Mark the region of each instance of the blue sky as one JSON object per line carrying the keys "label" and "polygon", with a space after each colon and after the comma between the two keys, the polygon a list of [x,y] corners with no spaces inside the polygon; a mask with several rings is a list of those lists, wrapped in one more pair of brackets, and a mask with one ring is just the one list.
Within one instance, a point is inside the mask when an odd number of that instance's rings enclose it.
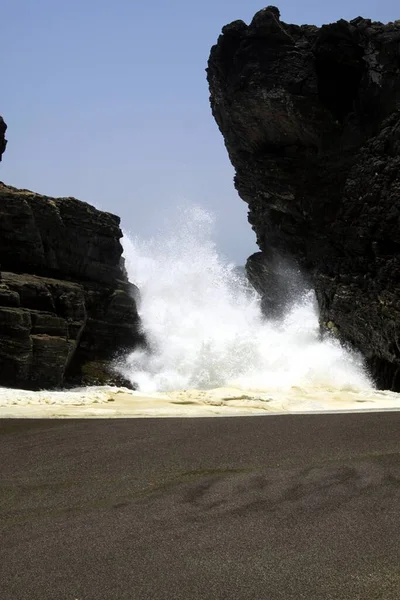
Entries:
{"label": "blue sky", "polygon": [[[6,0],[2,8],[2,89],[0,111],[8,125],[9,144],[1,166],[0,178],[7,183],[52,195],[72,195],[121,216],[123,228],[143,237],[153,236],[180,203],[195,203],[212,210],[217,216],[217,242],[222,253],[241,265],[256,248],[253,233],[247,222],[247,208],[234,191],[232,170],[220,134],[210,112],[205,71],[209,51],[224,24],[240,18],[248,22],[263,5],[253,0],[179,0],[144,2],[131,0]],[[357,0],[328,2],[321,0],[285,0],[277,3],[285,22],[319,24],[360,15],[385,22],[400,18],[400,8],[396,0]]]}

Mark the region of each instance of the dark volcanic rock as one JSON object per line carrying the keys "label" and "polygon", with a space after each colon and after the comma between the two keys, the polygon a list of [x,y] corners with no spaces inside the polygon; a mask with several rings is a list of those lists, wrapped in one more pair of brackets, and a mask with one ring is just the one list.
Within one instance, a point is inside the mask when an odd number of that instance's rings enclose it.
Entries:
{"label": "dark volcanic rock", "polygon": [[72,198],[51,198],[0,184],[0,385],[29,388],[49,388],[72,384],[127,384],[112,368],[113,359],[143,342],[135,300],[138,296],[137,288],[128,282],[121,260],[122,251],[119,218]]}
{"label": "dark volcanic rock", "polygon": [[257,252],[248,258],[246,265],[246,270],[247,276],[252,285],[261,297],[261,305],[263,313],[270,318],[279,318],[283,317],[287,310],[310,286],[310,282],[308,282],[298,268],[281,257],[269,255],[267,259],[265,254],[261,252]]}
{"label": "dark volcanic rock", "polygon": [[6,149],[7,141],[5,138],[5,134],[7,129],[7,126],[2,117],[0,115],[0,162],[2,159],[2,155]]}
{"label": "dark volcanic rock", "polygon": [[[400,22],[384,25],[360,17],[350,22],[342,21],[321,27],[289,25],[280,21],[279,11],[272,6],[256,14],[250,25],[237,21],[225,27],[210,55],[208,70],[212,112],[224,137],[230,158],[236,170],[235,186],[249,207],[249,221],[254,229],[263,258],[256,260],[266,269],[271,257],[277,254],[294,260],[312,276],[321,311],[321,324],[363,352],[380,386],[400,391]],[[249,264],[249,275],[256,283],[264,274],[256,275],[253,258]]]}

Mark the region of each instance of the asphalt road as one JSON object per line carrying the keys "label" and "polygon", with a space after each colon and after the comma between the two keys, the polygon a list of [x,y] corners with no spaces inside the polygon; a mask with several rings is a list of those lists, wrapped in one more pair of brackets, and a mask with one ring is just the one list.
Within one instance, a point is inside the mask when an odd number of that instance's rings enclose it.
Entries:
{"label": "asphalt road", "polygon": [[400,600],[400,412],[375,414],[307,415],[195,419],[45,420],[2,420],[0,424],[0,598],[10,600],[262,600]]}

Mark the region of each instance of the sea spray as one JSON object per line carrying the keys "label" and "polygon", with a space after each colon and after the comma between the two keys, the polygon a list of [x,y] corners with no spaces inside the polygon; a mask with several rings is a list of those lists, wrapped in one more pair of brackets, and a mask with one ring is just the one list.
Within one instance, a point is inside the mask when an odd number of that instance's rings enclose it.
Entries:
{"label": "sea spray", "polygon": [[207,389],[224,386],[234,386],[242,389],[279,390],[299,387],[332,390],[370,389],[372,385],[359,355],[344,349],[334,338],[321,336],[318,323],[318,313],[313,291],[305,289],[294,301],[283,317],[277,320],[266,320],[261,313],[259,296],[248,285],[235,266],[219,256],[213,238],[214,219],[206,210],[196,207],[182,210],[178,218],[164,233],[146,242],[125,235],[123,240],[124,252],[129,279],[139,287],[141,292],[140,315],[150,349],[133,352],[119,369],[145,392],[190,389]]}

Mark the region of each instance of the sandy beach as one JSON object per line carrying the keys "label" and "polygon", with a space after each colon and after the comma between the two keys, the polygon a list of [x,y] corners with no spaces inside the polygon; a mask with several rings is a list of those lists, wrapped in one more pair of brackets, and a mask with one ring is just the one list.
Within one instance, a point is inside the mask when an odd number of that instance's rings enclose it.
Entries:
{"label": "sandy beach", "polygon": [[296,415],[226,419],[44,419],[5,419],[0,422],[1,485],[0,512],[1,597],[22,600],[200,600],[231,599],[318,600],[331,598],[337,600],[398,600],[400,593],[400,463],[399,412],[366,414]]}

